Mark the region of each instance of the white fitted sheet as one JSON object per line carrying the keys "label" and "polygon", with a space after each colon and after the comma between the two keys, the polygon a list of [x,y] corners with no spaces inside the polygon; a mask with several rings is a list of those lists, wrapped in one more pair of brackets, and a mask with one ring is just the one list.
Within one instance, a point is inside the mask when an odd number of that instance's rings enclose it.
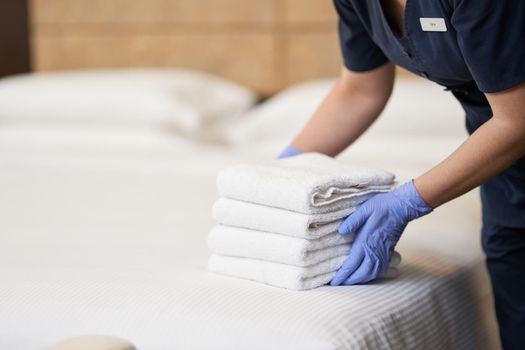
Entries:
{"label": "white fitted sheet", "polygon": [[[18,349],[39,348],[65,337],[82,334],[109,334],[129,339],[140,349],[365,349],[479,349],[483,343],[480,331],[481,311],[472,269],[423,252],[405,249],[402,275],[394,281],[354,287],[324,287],[307,292],[292,292],[251,282],[206,273],[202,260],[185,260],[186,267],[168,267],[151,269],[66,266],[39,267],[17,264],[2,266],[1,311],[1,348]],[[120,256],[121,261],[132,258]]]}

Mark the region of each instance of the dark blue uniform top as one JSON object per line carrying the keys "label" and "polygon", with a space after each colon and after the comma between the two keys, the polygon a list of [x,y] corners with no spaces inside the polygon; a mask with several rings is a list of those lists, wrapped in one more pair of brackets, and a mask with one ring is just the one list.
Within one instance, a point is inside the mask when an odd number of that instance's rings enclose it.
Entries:
{"label": "dark blue uniform top", "polygon": [[[399,39],[392,31],[384,13],[379,0],[334,0],[335,6],[340,18],[339,27],[341,46],[346,67],[354,71],[365,71],[373,69],[389,61],[446,87],[452,90],[468,113],[480,112],[484,115],[491,114],[488,102],[481,96],[476,96],[482,101],[472,101],[465,92],[495,92],[507,89],[525,81],[525,0],[408,0],[406,4],[404,28],[405,36]],[[443,18],[447,32],[431,32],[422,30],[420,18]]]}
{"label": "dark blue uniform top", "polygon": [[[333,0],[340,18],[339,25],[340,40],[345,66],[352,71],[366,71],[371,70],[389,61],[446,87],[459,101],[466,112],[466,128],[471,133],[492,117],[492,111],[484,93],[498,92],[525,82],[525,0],[407,0],[405,12],[404,27],[405,37],[398,38],[392,30],[379,0]],[[503,226],[525,229],[525,157],[522,157],[502,173],[481,187],[484,217],[484,229],[495,231]],[[437,18],[444,22],[447,31],[423,31],[420,18]]]}

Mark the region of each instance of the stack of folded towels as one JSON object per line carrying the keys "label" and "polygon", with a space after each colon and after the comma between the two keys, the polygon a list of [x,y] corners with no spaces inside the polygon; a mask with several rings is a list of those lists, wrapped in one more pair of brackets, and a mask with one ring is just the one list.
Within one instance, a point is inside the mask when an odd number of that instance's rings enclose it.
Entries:
{"label": "stack of folded towels", "polygon": [[[212,253],[209,262],[209,269],[214,272],[256,281],[279,287],[296,290],[312,289],[329,282],[351,252],[351,244],[355,235],[338,235],[337,230],[343,219],[353,212],[358,205],[375,194],[392,190],[395,183],[393,174],[381,170],[350,166],[332,158],[318,153],[307,153],[294,157],[253,164],[241,164],[222,170],[218,175],[217,184],[220,197],[213,206],[213,217],[219,223],[211,231],[208,238],[208,245]],[[395,253],[389,268],[391,275],[400,261],[400,255]]]}

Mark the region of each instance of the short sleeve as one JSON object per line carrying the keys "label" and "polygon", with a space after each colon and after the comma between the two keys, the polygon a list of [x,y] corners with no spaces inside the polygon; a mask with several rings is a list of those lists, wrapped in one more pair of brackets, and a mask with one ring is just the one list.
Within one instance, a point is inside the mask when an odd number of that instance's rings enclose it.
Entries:
{"label": "short sleeve", "polygon": [[363,24],[355,12],[351,4],[346,0],[334,0],[334,4],[339,17],[339,26],[338,24],[340,44],[342,52],[344,64],[349,70],[356,71],[368,71],[380,66],[388,61],[387,57],[383,53],[381,49],[375,44],[366,30]]}
{"label": "short sleeve", "polygon": [[525,82],[525,0],[457,0],[454,9],[451,19],[451,23],[457,33],[457,40],[465,62],[480,90],[487,93],[496,92],[508,89]]}

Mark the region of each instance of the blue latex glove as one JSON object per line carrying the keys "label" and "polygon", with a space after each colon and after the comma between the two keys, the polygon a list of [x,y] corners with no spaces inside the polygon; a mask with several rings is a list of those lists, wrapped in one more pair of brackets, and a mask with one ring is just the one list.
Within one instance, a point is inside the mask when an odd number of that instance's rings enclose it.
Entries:
{"label": "blue latex glove", "polygon": [[331,281],[331,285],[349,285],[369,282],[385,274],[388,268],[394,248],[405,228],[410,221],[420,217],[432,211],[428,204],[424,201],[411,180],[393,191],[376,195],[372,197],[359,206],[357,210],[346,218],[339,228],[339,233],[343,235],[356,231],[356,238],[353,244],[348,258]]}
{"label": "blue latex glove", "polygon": [[292,157],[300,154],[303,153],[302,151],[295,147],[290,145],[291,146],[286,147],[279,155],[277,158],[278,159],[286,158],[288,157]]}

